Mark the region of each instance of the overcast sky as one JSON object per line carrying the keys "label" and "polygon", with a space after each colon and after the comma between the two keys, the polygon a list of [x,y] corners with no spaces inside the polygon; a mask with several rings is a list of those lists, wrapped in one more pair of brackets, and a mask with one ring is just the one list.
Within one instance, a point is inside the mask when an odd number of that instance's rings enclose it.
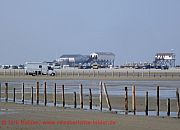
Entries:
{"label": "overcast sky", "polygon": [[28,61],[51,61],[57,58],[63,54],[89,54],[96,51],[106,51],[115,53],[116,57],[116,64],[122,64],[127,62],[144,61],[152,62],[154,59],[155,52],[171,52],[172,48],[176,54],[177,64],[180,64],[180,0],[0,0],[0,64],[19,64]]}

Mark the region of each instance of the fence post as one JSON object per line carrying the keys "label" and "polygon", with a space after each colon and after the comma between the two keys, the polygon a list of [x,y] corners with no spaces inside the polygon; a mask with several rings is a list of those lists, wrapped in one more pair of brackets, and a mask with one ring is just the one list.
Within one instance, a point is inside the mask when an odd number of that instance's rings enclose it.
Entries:
{"label": "fence post", "polygon": [[13,101],[14,103],[16,98],[15,97],[15,89],[14,87],[13,96]]}
{"label": "fence post", "polygon": [[147,90],[145,97],[145,113],[147,117],[148,114],[148,92]]}
{"label": "fence post", "polygon": [[134,111],[134,115],[136,111],[136,102],[135,89],[135,85],[133,85],[132,88],[132,110]]}
{"label": "fence post", "polygon": [[78,77],[80,77],[80,72],[78,70]]}
{"label": "fence post", "polygon": [[36,82],[36,100],[38,106],[39,103],[39,82]]}
{"label": "fence post", "polygon": [[0,83],[0,103],[1,101],[1,81]]}
{"label": "fence post", "polygon": [[82,110],[83,107],[83,88],[81,83],[80,88],[80,104]]}
{"label": "fence post", "polygon": [[22,102],[24,105],[24,83],[22,83]]}
{"label": "fence post", "polygon": [[54,85],[54,106],[56,106],[56,82]]}
{"label": "fence post", "polygon": [[108,95],[106,87],[106,86],[105,82],[103,88],[104,88],[104,92],[108,106],[109,107],[109,111],[111,111],[112,108],[111,107],[110,101]]}
{"label": "fence post", "polygon": [[89,71],[89,77],[92,77],[90,76],[91,72],[89,69]]}
{"label": "fence post", "polygon": [[33,104],[33,87],[31,87],[31,104]]}
{"label": "fence post", "polygon": [[91,110],[92,108],[92,95],[90,87],[89,90],[89,94],[90,92],[89,97],[89,106]]}
{"label": "fence post", "polygon": [[157,86],[157,116],[159,116],[159,99],[160,101],[159,96],[159,86]]}
{"label": "fence post", "polygon": [[76,100],[76,92],[74,92],[74,107],[75,109],[77,105]]}
{"label": "fence post", "polygon": [[62,70],[60,70],[60,77],[62,77]]}
{"label": "fence post", "polygon": [[168,98],[167,101],[167,116],[170,116],[170,98]]}
{"label": "fence post", "polygon": [[62,102],[64,108],[65,106],[65,102],[64,89],[64,85],[62,85]]}
{"label": "fence post", "polygon": [[100,109],[102,112],[102,82],[100,82],[100,98],[99,96],[100,104]]}
{"label": "fence post", "polygon": [[5,101],[8,102],[8,83],[5,83]]}
{"label": "fence post", "polygon": [[13,76],[15,77],[15,69],[13,72]]}
{"label": "fence post", "polygon": [[126,115],[128,112],[128,90],[126,86],[125,88],[125,105]]}
{"label": "fence post", "polygon": [[150,73],[150,69],[149,72],[149,78],[151,74]]}
{"label": "fence post", "polygon": [[47,103],[47,98],[46,85],[47,85],[45,81],[44,83],[44,104],[46,107]]}
{"label": "fence post", "polygon": [[114,77],[114,71],[112,71],[112,77]]}
{"label": "fence post", "polygon": [[180,104],[179,95],[179,91],[177,87],[176,91],[176,95],[177,105],[177,117],[179,117],[180,115]]}

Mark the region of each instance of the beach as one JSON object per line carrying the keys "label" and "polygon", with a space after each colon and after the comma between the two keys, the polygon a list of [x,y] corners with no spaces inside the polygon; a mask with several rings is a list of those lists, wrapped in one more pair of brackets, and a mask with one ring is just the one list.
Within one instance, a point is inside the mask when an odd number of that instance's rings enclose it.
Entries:
{"label": "beach", "polygon": [[[22,88],[24,85],[24,104],[32,104],[32,87],[33,89],[33,103],[36,104],[37,102],[37,82],[38,84],[39,97],[38,100],[39,104],[44,105],[44,86],[46,83],[46,93],[47,105],[54,106],[55,98],[56,94],[56,106],[62,106],[62,86],[64,86],[64,101],[66,107],[74,107],[74,92],[76,92],[76,97],[77,107],[81,108],[80,107],[80,89],[81,83],[83,88],[83,103],[85,108],[89,110],[89,89],[91,89],[92,97],[92,101],[93,109],[98,110],[100,102],[99,96],[100,90],[100,81],[98,80],[51,80],[42,80],[38,81],[30,80],[18,80],[9,82],[1,81],[1,101],[5,103],[6,93],[6,85],[8,82],[8,102],[13,102],[14,94],[15,91],[15,103],[22,103]],[[140,112],[139,115],[145,115],[145,100],[146,96],[145,95],[148,91],[148,108],[150,113],[154,113],[150,115],[156,116],[157,104],[157,86],[160,86],[160,92],[159,96],[160,104],[160,112],[165,113],[160,116],[167,116],[166,111],[167,113],[167,99],[170,99],[170,107],[173,117],[176,116],[177,109],[176,94],[176,90],[180,88],[180,81],[135,81],[103,81],[103,87],[105,83],[107,88],[107,92],[111,106],[114,112],[115,111],[121,112],[121,115],[125,110],[125,87],[127,87],[128,110],[132,113],[133,112],[132,105],[132,86],[135,86],[136,112]],[[102,104],[104,110],[108,110],[108,106],[103,88],[102,95]]]}
{"label": "beach", "polygon": [[[117,70],[63,70],[58,72],[56,76],[34,76],[24,75],[23,71],[15,72],[6,71],[5,73],[1,71],[0,75],[1,85],[1,100],[0,105],[1,113],[0,117],[1,125],[0,128],[9,130],[12,129],[78,129],[88,129],[86,130],[95,129],[125,129],[132,130],[130,129],[139,130],[147,129],[149,130],[154,129],[161,130],[177,129],[180,127],[179,122],[179,118],[177,118],[177,111],[178,111],[176,99],[176,89],[180,88],[179,84],[179,71],[167,70],[162,71],[158,70],[149,72],[145,70],[127,70]],[[104,110],[100,111],[99,86],[101,81],[106,84],[108,94],[112,110],[109,111],[104,91],[102,97],[102,106]],[[135,115],[132,106],[132,88],[133,84],[136,88],[136,110]],[[160,113],[157,117],[157,101],[156,92],[157,86],[160,86]],[[81,83],[83,87],[83,109],[80,109],[80,102],[79,87]],[[145,93],[149,91],[148,104],[148,116],[145,115]],[[125,86],[128,90],[128,112],[125,111]],[[47,103],[44,107],[44,87],[45,81],[47,84]],[[92,110],[89,109],[89,87],[92,91]],[[64,85],[65,91],[64,97],[65,99],[65,107],[62,106],[62,85]],[[39,84],[39,105],[37,105],[36,97],[37,87],[37,81]],[[167,99],[170,98],[170,116],[167,116]],[[8,83],[8,102],[5,102],[6,93],[5,88],[5,83]],[[74,108],[74,92],[76,92],[77,109]],[[24,83],[24,105],[22,102],[22,86]],[[54,106],[54,90],[56,93],[56,106]],[[14,94],[12,90],[16,90],[15,104],[13,101]],[[31,103],[32,97],[31,90],[33,86],[33,106]],[[6,124],[2,124],[2,123],[6,122]]]}
{"label": "beach", "polygon": [[[1,113],[0,118],[2,125],[1,123],[0,129],[4,129],[8,130],[15,129],[19,129],[23,130],[24,129],[29,130],[33,129],[44,130],[52,129],[54,130],[59,129],[63,130],[68,129],[72,130],[76,129],[81,130],[85,129],[90,130],[94,129],[95,130],[102,129],[107,130],[111,129],[112,130],[122,129],[126,130],[145,130],[143,129],[152,130],[175,130],[179,129],[180,125],[179,123],[179,119],[171,118],[167,117],[163,118],[157,117],[139,116],[119,115],[109,112],[90,111],[91,110],[85,111],[78,109],[65,109],[57,107],[46,107],[37,105],[31,106],[33,105],[28,105],[9,103],[0,103]],[[89,124],[92,123],[92,121],[96,122],[98,124]],[[76,122],[80,121],[79,122],[81,121],[81,125]],[[87,124],[82,124],[82,122],[85,122],[85,120]],[[71,124],[74,120],[76,123],[72,124]],[[104,124],[100,124],[103,122],[104,120]],[[43,122],[45,124],[40,124]],[[37,123],[32,123],[35,122]]]}

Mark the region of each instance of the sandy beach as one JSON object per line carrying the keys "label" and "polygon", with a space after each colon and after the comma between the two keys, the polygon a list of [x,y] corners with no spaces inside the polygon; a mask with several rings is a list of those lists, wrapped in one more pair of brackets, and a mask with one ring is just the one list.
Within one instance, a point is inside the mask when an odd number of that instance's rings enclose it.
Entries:
{"label": "sandy beach", "polygon": [[[179,119],[164,117],[166,118],[157,117],[137,116],[119,115],[109,112],[89,111],[85,111],[78,109],[65,109],[57,107],[46,107],[38,105],[39,106],[35,105],[34,106],[30,105],[26,105],[10,103],[0,103],[0,107],[1,111],[0,118],[1,123],[0,128],[5,130],[18,129],[25,130],[23,129],[29,130],[33,129],[44,130],[52,129],[54,130],[59,129],[63,130],[68,129],[72,130],[76,129],[81,130],[85,129],[90,130],[94,129],[95,130],[101,129],[108,130],[110,129],[115,130],[119,129],[130,130],[145,130],[143,129],[152,130],[175,130],[179,129],[180,125],[179,123]],[[90,123],[88,124],[70,124],[74,121],[77,123],[79,121],[89,122]],[[93,121],[97,123],[99,121],[106,121],[106,124],[89,124]],[[45,124],[40,124],[43,122]],[[36,122],[36,124],[34,123],[32,122]],[[66,123],[69,122],[69,124]]]}
{"label": "sandy beach", "polygon": [[[14,72],[0,72],[0,80],[2,84],[1,90],[0,117],[1,124],[0,129],[8,129],[6,130],[15,129],[38,129],[42,130],[49,129],[85,129],[89,130],[94,129],[109,129],[116,130],[114,129],[141,130],[145,129],[152,130],[162,130],[177,129],[180,127],[179,120],[176,116],[177,111],[177,107],[174,90],[178,87],[179,73],[179,71],[173,70],[167,70],[161,71],[156,70],[150,72],[146,70],[127,70],[117,70],[66,70],[58,71],[56,77],[44,76],[32,76],[24,75],[23,71],[12,73]],[[149,95],[149,99],[148,108],[149,106],[149,116],[145,116],[145,96],[144,90],[150,90],[151,94],[156,92],[156,84],[162,86],[162,92],[173,90],[173,98],[171,98],[171,114],[175,114],[169,118],[167,115],[167,101],[168,95],[164,98],[160,98],[160,112],[164,112],[160,116],[156,116],[157,110],[156,96]],[[142,88],[144,93],[140,96],[136,96],[136,115],[133,115],[132,104],[132,98],[130,94],[128,97],[128,115],[125,115],[124,90],[124,86],[129,86],[130,90],[134,80],[140,92]],[[112,108],[112,112],[108,111],[108,106],[106,102],[104,94],[102,99],[103,105],[103,112],[100,112],[99,107],[99,90],[97,84],[101,80],[107,83],[107,87],[108,91],[116,91],[123,94],[114,95],[110,93],[109,98]],[[77,92],[77,109],[73,109],[73,91],[77,91],[78,87],[80,82],[83,82],[85,92],[83,96],[84,106],[84,110],[80,109],[79,93]],[[43,85],[44,81],[49,81],[48,86],[49,91],[47,95],[47,105],[45,108],[44,104]],[[39,98],[40,104],[36,106],[36,96],[35,92],[36,84],[40,79],[41,81],[40,87],[41,91]],[[68,93],[65,92],[65,108],[62,108],[62,101],[61,86],[64,81],[65,83],[65,88],[69,89]],[[93,95],[92,99],[93,103],[93,110],[89,110],[89,91],[87,94],[87,89],[93,88]],[[8,103],[5,103],[5,88],[4,83],[9,81],[9,92],[8,96],[9,100]],[[58,82],[57,87],[58,88],[56,97],[57,103],[56,107],[53,106],[54,95],[53,94],[55,82]],[[25,81],[25,105],[21,101],[22,97],[21,92],[22,81]],[[31,87],[34,86],[34,104],[31,106]],[[13,103],[13,88],[16,88],[16,103]],[[106,124],[93,124],[92,121],[99,122],[106,122]],[[71,124],[72,122],[76,122],[81,121],[79,124]],[[81,124],[85,121],[90,123],[88,124]],[[122,82],[114,82],[118,80]],[[35,125],[31,123],[36,122]],[[76,82],[72,81],[76,79]],[[150,114],[152,112],[156,114]]]}

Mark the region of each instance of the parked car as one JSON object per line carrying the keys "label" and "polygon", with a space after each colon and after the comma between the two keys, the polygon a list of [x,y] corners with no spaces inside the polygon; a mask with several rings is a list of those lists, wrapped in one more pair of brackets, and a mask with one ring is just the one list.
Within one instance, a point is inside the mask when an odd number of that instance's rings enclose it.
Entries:
{"label": "parked car", "polygon": [[18,69],[24,69],[24,65],[21,65],[21,63],[18,67]]}
{"label": "parked car", "polygon": [[12,65],[11,64],[10,69],[18,69],[18,66],[14,65]]}
{"label": "parked car", "polygon": [[9,69],[10,67],[10,65],[3,65],[2,68],[5,69]]}

